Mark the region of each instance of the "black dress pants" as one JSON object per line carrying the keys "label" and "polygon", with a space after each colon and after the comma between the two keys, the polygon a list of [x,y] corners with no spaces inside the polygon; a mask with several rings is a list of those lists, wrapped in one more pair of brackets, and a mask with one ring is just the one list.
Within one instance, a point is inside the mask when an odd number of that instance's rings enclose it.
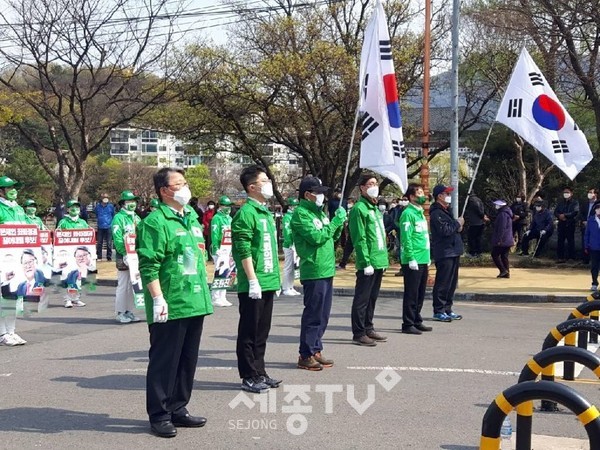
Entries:
{"label": "black dress pants", "polygon": [[460,256],[444,258],[435,261],[436,269],[436,276],[432,294],[433,300],[433,310],[434,314],[441,313],[452,313],[453,299],[457,285],[460,261]]}
{"label": "black dress pants", "polygon": [[239,318],[237,343],[236,350],[239,375],[241,379],[266,375],[264,358],[266,350],[266,344],[270,330],[273,306],[274,291],[263,291],[261,299],[253,299],[249,297],[248,293],[238,293],[240,318]]}
{"label": "black dress pants", "polygon": [[364,270],[360,270],[356,272],[356,276],[355,293],[352,304],[351,315],[353,339],[357,339],[374,330],[373,320],[376,301],[379,294],[383,273],[383,269],[376,269],[373,275],[369,276],[364,275]]}
{"label": "black dress pants", "polygon": [[149,325],[150,341],[149,360],[146,383],[146,392],[147,412],[151,422],[170,420],[173,415],[183,415],[187,413],[186,406],[189,402],[191,396],[198,357],[200,341],[203,327],[204,315],[187,318],[172,320],[163,323],[156,323]]}
{"label": "black dress pants", "polygon": [[422,311],[428,276],[428,268],[427,264],[419,264],[419,270],[414,270],[410,269],[408,264],[402,264],[402,268],[404,281],[403,310],[403,319],[402,330],[405,330],[413,326],[422,324],[421,309]]}

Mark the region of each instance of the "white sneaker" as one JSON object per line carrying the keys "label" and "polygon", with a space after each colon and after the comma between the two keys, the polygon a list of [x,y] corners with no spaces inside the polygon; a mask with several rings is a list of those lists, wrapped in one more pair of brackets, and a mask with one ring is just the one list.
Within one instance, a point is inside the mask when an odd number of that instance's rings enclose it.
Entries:
{"label": "white sneaker", "polygon": [[127,316],[126,317],[126,313],[118,313],[116,317],[116,321],[119,323],[129,323],[133,320]]}
{"label": "white sneaker", "polygon": [[222,307],[227,307],[232,306],[232,303],[231,303],[227,300],[223,298],[224,299],[218,299],[213,302],[214,307],[215,306]]}
{"label": "white sneaker", "polygon": [[141,320],[141,319],[134,315],[133,312],[129,311],[126,311],[124,314],[125,317],[129,318],[131,322],[140,322]]}
{"label": "white sneaker", "polygon": [[87,304],[79,300],[75,300],[72,302],[73,306],[80,307],[85,307],[86,305]]}
{"label": "white sneaker", "polygon": [[8,335],[16,342],[16,345],[23,345],[27,343],[27,341],[22,338],[17,334],[16,333],[12,333]]}
{"label": "white sneaker", "polygon": [[15,339],[14,340],[13,335],[7,333],[1,336],[0,337],[0,345],[10,346],[14,346],[19,345]]}
{"label": "white sneaker", "polygon": [[73,304],[71,300],[70,299],[66,299],[68,300],[65,300],[64,307],[67,308],[72,308],[73,306]]}
{"label": "white sneaker", "polygon": [[294,289],[292,288],[291,288],[283,291],[282,294],[286,296],[297,296],[302,295]]}
{"label": "white sneaker", "polygon": [[598,291],[598,285],[592,284],[590,289],[593,293],[594,292]]}

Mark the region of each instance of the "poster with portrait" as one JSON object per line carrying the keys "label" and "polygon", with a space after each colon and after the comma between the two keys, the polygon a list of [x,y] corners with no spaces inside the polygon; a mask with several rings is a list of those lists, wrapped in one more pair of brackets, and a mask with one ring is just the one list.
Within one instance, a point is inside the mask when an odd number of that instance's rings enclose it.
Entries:
{"label": "poster with portrait", "polygon": [[126,256],[126,261],[129,268],[130,278],[132,284],[134,299],[135,308],[142,309],[145,307],[143,287],[139,270],[139,261],[135,246],[136,234],[126,234],[124,238],[124,242],[127,255]]}
{"label": "poster with portrait", "polygon": [[0,225],[0,284],[1,288],[0,315],[4,317],[14,315],[26,315],[32,312],[40,312],[48,307],[48,294],[46,288],[50,281],[45,275],[43,269],[43,256],[39,229],[34,225],[15,225]]}
{"label": "poster with portrait", "polygon": [[215,261],[215,267],[213,281],[211,285],[211,290],[230,289],[235,286],[236,278],[236,266],[232,256],[232,249],[231,230],[226,228],[223,232],[220,248],[217,252],[217,257]]}
{"label": "poster with portrait", "polygon": [[83,290],[91,291],[95,290],[97,269],[96,264],[97,259],[96,252],[96,238],[94,229],[90,228],[82,229],[55,230],[54,234],[53,247],[52,271],[59,276],[60,284],[67,289],[67,294],[74,297],[79,296]]}

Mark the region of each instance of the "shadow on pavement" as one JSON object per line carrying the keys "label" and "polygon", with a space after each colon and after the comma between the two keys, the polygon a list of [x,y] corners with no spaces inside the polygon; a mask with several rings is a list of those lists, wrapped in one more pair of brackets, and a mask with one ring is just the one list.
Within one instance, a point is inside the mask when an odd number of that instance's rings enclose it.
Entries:
{"label": "shadow on pavement", "polygon": [[131,352],[126,352],[112,353],[92,355],[85,355],[63,358],[59,358],[54,360],[95,360],[118,361],[125,361],[129,360],[133,358],[140,358],[133,361],[138,362],[147,362],[148,358],[148,351],[133,351]]}
{"label": "shadow on pavement", "polygon": [[[273,335],[269,335],[267,343],[276,343],[283,344],[298,343],[298,337],[294,336]],[[224,339],[231,341],[237,341],[237,334],[235,335],[212,335],[211,338],[215,338]]]}
{"label": "shadow on pavement", "polygon": [[0,409],[0,431],[39,433],[47,434],[78,430],[115,433],[141,434],[149,432],[148,421],[128,419],[112,418],[106,414],[97,414],[53,408],[25,408]]}
{"label": "shadow on pavement", "polygon": [[[66,376],[52,379],[51,381],[74,383],[77,387],[86,389],[109,390],[129,390],[142,391],[146,389],[146,375],[107,375],[93,378],[75,377]],[[195,380],[193,389],[198,390],[223,391],[236,390],[240,390],[240,382],[207,381]],[[227,379],[233,379],[237,380],[237,375],[232,372],[231,377],[227,376]],[[197,372],[197,377],[201,377],[203,372]],[[5,411],[0,411],[0,420],[1,418]],[[277,366],[277,363],[273,364],[269,364],[269,366]],[[0,424],[0,430],[2,429]]]}

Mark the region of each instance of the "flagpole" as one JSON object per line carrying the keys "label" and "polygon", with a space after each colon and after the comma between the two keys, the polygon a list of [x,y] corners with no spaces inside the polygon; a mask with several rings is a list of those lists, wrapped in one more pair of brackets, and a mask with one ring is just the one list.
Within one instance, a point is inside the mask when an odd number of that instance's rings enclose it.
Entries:
{"label": "flagpole", "polygon": [[347,159],[341,193],[342,191],[342,202],[345,198],[345,191],[347,179],[348,175],[352,152],[356,131],[358,121],[360,105],[360,101],[356,108],[355,116],[349,149]]}
{"label": "flagpole", "polygon": [[472,178],[469,187],[465,200],[462,211],[461,216],[462,218],[464,216],[469,197],[470,197],[474,182],[478,172],[481,161],[489,140],[493,127],[495,122],[492,122],[485,141],[481,152]]}

